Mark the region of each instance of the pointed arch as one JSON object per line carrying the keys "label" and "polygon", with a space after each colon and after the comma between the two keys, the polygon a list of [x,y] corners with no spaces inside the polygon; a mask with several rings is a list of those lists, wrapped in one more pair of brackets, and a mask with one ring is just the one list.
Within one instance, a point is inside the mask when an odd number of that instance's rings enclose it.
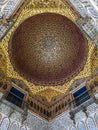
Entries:
{"label": "pointed arch", "polygon": [[10,130],[18,130],[19,129],[19,125],[15,122],[14,121],[11,125]]}
{"label": "pointed arch", "polygon": [[86,123],[88,130],[96,130],[96,125],[93,118],[92,117],[88,117],[86,121]]}
{"label": "pointed arch", "polygon": [[0,128],[3,130],[8,130],[10,124],[10,120],[6,117],[2,120]]}
{"label": "pointed arch", "polygon": [[94,118],[97,125],[98,127],[98,113],[95,113]]}
{"label": "pointed arch", "polygon": [[82,121],[80,121],[77,126],[78,128],[78,130],[86,130],[86,127],[84,122]]}
{"label": "pointed arch", "polygon": [[0,114],[0,125],[2,121],[2,114]]}
{"label": "pointed arch", "polygon": [[4,5],[8,0],[0,0],[0,5]]}
{"label": "pointed arch", "polygon": [[76,126],[72,125],[74,126],[70,127],[72,128],[68,130],[77,130]]}
{"label": "pointed arch", "polygon": [[24,126],[22,126],[20,130],[26,130],[28,129]]}

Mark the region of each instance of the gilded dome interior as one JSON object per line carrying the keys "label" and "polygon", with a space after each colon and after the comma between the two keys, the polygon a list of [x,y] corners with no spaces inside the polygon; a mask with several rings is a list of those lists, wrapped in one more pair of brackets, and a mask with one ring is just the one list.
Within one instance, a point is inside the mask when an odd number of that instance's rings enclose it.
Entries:
{"label": "gilded dome interior", "polygon": [[[2,27],[1,25],[0,36],[0,50],[4,56],[4,61],[3,58],[0,62],[0,74],[4,74],[7,79],[9,79],[14,78],[14,79],[23,81],[26,85],[28,89],[30,89],[31,94],[34,95],[40,95],[46,98],[49,103],[52,99],[54,97],[61,94],[66,94],[73,83],[78,80],[84,78],[91,76],[92,76],[93,72],[95,72],[97,67],[98,67],[98,59],[96,55],[98,51],[96,48],[94,40],[92,41],[93,36],[97,33],[94,31],[95,27],[90,25],[89,24],[89,20],[87,23],[87,17],[86,19],[87,27],[86,24],[82,28],[81,23],[81,22],[85,23],[85,19],[83,17],[82,21],[80,17],[80,14],[76,13],[78,12],[72,8],[73,6],[64,1],[58,0],[42,0],[44,1],[38,0],[39,1],[34,0],[30,1],[25,1],[22,5],[21,0],[18,0],[21,2],[16,1],[12,1],[12,3],[6,3],[5,7],[1,7],[1,13],[5,13],[6,17],[3,16],[0,20]],[[22,72],[20,72],[16,65],[16,61],[15,63],[13,62],[15,58],[12,54],[11,49],[11,45],[12,39],[14,39],[12,35],[14,35],[20,27],[24,23],[27,18],[28,21],[30,17],[34,18],[35,16],[39,16],[46,13],[53,14],[59,14],[59,16],[63,16],[64,19],[68,19],[72,25],[74,22],[75,28],[78,28],[79,31],[81,36],[79,37],[83,36],[83,40],[85,44],[81,44],[81,47],[78,47],[82,49],[82,46],[85,45],[87,51],[83,50],[85,53],[85,58],[83,55],[83,60],[81,61],[79,66],[81,66],[82,67],[76,69],[73,74],[69,75],[69,78],[65,77],[64,76],[63,83],[61,79],[59,81],[57,80],[51,82],[41,81],[39,82],[37,79],[34,83],[34,79],[30,78],[31,76],[30,77]],[[44,36],[45,37],[41,37],[36,33],[37,38],[38,36],[41,39],[37,41],[41,43],[40,44],[44,43],[45,41],[49,41],[46,43],[51,43],[51,42],[56,43],[54,42],[58,40],[57,37],[53,35],[53,36],[48,35],[48,37]],[[70,29],[71,35],[68,35],[67,40],[71,40],[73,35],[76,35],[71,32],[72,28],[71,24]],[[66,23],[59,20],[59,25],[57,28],[59,28],[65,24],[61,25],[60,24],[61,23]],[[12,4],[17,6],[14,6],[13,9],[13,11],[11,7],[11,12],[9,12],[9,8],[8,7],[12,6]],[[49,46],[46,48],[53,50],[54,46],[55,48],[55,43],[54,45],[52,44],[53,49]],[[40,25],[40,22],[36,22],[37,26]],[[49,88],[51,90],[51,94],[48,93]],[[81,32],[79,28],[81,28],[84,35]],[[24,38],[28,40],[28,41],[31,40],[26,37]],[[70,56],[74,53],[72,52],[74,51],[70,52]],[[25,51],[24,55],[27,55],[25,54],[30,52],[26,52]],[[78,25],[77,21],[80,20],[79,24]],[[61,37],[61,33],[60,35],[61,40],[64,33]],[[31,28],[30,27],[29,31],[31,32]],[[57,48],[55,52],[59,52],[57,50]],[[50,64],[47,63],[50,68]],[[25,71],[27,71],[28,73],[27,67]],[[18,7],[18,9],[14,8],[15,7]],[[37,29],[38,33],[40,30]],[[33,43],[34,42],[32,38],[32,42]],[[27,43],[25,48],[27,48]],[[3,30],[2,26],[3,27],[5,28]],[[66,48],[67,52],[69,51]],[[49,54],[49,51],[46,53]],[[20,60],[21,64],[23,63]],[[19,59],[20,55],[18,55]],[[53,74],[55,73],[50,72]],[[6,5],[10,4],[9,5],[9,6]],[[65,38],[62,41],[63,44],[63,41]],[[82,54],[81,56],[84,54],[80,53]],[[39,54],[40,58],[42,55],[40,56]],[[22,57],[21,60],[23,60]],[[25,28],[27,27],[22,27]],[[61,42],[56,42],[59,43]],[[77,48],[75,51],[76,52]],[[57,56],[59,55],[58,53]],[[52,55],[47,55],[50,56]],[[24,63],[23,66],[24,68]]]}
{"label": "gilded dome interior", "polygon": [[10,58],[13,66],[16,71],[22,76],[28,80],[36,85],[46,86],[53,85],[61,85],[72,79],[75,76],[83,69],[87,58],[88,50],[87,40],[86,39],[79,28],[72,21],[66,17],[57,13],[42,13],[30,17],[23,21],[17,28],[13,34],[10,40],[9,47]]}
{"label": "gilded dome interior", "polygon": [[9,129],[9,130],[13,129],[48,130],[68,130],[77,129],[77,130],[82,128],[87,129],[96,129],[98,125],[97,121],[98,111],[98,14],[98,1],[92,0],[84,0],[86,1],[78,0],[0,0],[0,127],[2,130]]}

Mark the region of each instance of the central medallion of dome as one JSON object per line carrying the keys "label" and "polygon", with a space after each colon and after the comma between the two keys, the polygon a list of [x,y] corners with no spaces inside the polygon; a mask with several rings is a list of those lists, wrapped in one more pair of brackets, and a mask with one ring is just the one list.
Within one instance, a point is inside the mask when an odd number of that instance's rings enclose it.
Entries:
{"label": "central medallion of dome", "polygon": [[40,86],[47,85],[45,86],[54,85],[59,85],[63,84],[81,71],[83,68],[86,61],[88,50],[87,41],[83,35],[78,27],[70,20],[64,16],[54,13],[41,13],[43,14],[38,14],[31,17],[22,22],[15,31],[11,38],[9,48],[10,58],[13,65],[13,66],[18,73],[29,81],[35,84],[36,85],[42,85]]}

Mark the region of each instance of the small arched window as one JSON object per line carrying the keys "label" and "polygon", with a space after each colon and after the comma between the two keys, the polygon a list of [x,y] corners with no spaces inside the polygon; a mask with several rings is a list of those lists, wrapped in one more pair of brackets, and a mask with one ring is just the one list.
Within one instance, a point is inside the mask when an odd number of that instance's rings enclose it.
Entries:
{"label": "small arched window", "polygon": [[36,104],[34,102],[34,107],[36,110]]}
{"label": "small arched window", "polygon": [[56,112],[58,112],[58,108],[56,106],[55,111]]}
{"label": "small arched window", "polygon": [[64,108],[64,103],[62,103],[62,108]]}
{"label": "small arched window", "polygon": [[37,109],[39,112],[39,105],[37,105]]}
{"label": "small arched window", "polygon": [[59,110],[61,110],[61,106],[59,104]]}
{"label": "small arched window", "polygon": [[46,110],[44,108],[44,113],[46,116]]}

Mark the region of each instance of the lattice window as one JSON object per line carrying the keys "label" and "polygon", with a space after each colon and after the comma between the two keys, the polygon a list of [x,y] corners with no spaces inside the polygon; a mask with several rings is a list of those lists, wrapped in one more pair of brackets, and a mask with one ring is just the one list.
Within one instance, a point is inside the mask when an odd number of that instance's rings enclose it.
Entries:
{"label": "lattice window", "polygon": [[22,107],[23,100],[24,96],[24,93],[23,93],[17,89],[13,87],[12,87],[9,93],[8,92],[8,96],[6,98],[8,101],[18,106],[18,107]]}

